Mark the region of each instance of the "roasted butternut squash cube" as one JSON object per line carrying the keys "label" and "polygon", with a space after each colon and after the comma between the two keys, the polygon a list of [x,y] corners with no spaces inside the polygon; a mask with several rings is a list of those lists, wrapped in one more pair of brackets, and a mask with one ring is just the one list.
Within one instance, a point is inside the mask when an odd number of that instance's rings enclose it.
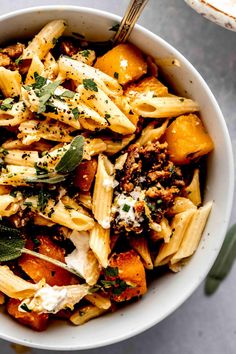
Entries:
{"label": "roasted butternut squash cube", "polygon": [[[44,278],[47,284],[52,286],[57,285],[59,286],[72,284],[76,282],[76,278],[72,274],[61,268],[53,264],[33,256],[27,254],[23,254],[19,260],[19,265],[23,270],[34,282],[38,282]],[[36,250],[40,253],[60,261],[64,263],[64,250],[54,243],[49,237],[45,236],[39,236],[35,239],[38,245]],[[25,248],[33,249],[33,241],[28,241]]]}
{"label": "roasted butternut squash cube", "polygon": [[113,288],[112,298],[116,301],[120,302],[129,300],[134,297],[140,296],[146,293],[147,290],[145,270],[142,262],[138,254],[133,250],[123,253],[118,254],[114,254],[111,258],[109,263],[110,267],[118,268],[118,280],[124,281],[128,287],[123,291],[118,292],[120,293],[115,293]]}
{"label": "roasted butternut squash cube", "polygon": [[150,76],[138,82],[130,84],[125,91],[125,96],[127,96],[132,99],[134,99],[143,94],[151,94],[155,96],[161,97],[168,96],[168,88],[163,84],[155,77],[154,76]]}
{"label": "roasted butternut squash cube", "polygon": [[142,53],[138,48],[131,44],[119,44],[101,57],[98,58],[94,67],[113,77],[117,78],[118,82],[122,85],[124,85],[131,81],[137,80],[138,79],[147,72],[147,64],[143,57]]}
{"label": "roasted butternut squash cube", "polygon": [[18,308],[21,302],[20,300],[14,299],[11,298],[8,302],[7,305],[7,310],[9,314],[19,322],[24,325],[29,327],[37,331],[41,331],[45,330],[48,324],[49,315],[45,313],[40,314],[35,312],[25,312],[19,311],[19,309]]}
{"label": "roasted butternut squash cube", "polygon": [[204,127],[199,117],[194,114],[180,116],[173,121],[167,129],[165,135],[165,139],[168,144],[168,152],[170,156],[170,160],[179,165],[185,164],[189,163],[197,158],[207,154],[213,150],[214,146],[213,142],[211,138]]}
{"label": "roasted butternut squash cube", "polygon": [[97,169],[97,160],[95,159],[90,159],[92,160],[85,161],[81,163],[80,164],[75,170],[74,185],[80,189],[80,190],[85,192],[89,191],[91,187],[94,180]]}

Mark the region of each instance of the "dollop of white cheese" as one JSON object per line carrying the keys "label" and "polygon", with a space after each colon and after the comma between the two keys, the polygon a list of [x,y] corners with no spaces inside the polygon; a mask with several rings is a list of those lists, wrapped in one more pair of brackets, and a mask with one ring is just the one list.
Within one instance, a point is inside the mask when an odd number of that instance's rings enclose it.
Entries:
{"label": "dollop of white cheese", "polygon": [[63,288],[64,289],[56,289],[52,287],[45,285],[45,286],[37,291],[33,299],[34,300],[28,299],[26,299],[19,307],[19,311],[24,312],[25,312],[23,308],[22,309],[22,304],[26,304],[29,310],[35,311],[41,313],[45,312],[50,313],[57,313],[61,308],[61,304],[66,300],[67,296],[67,289]]}
{"label": "dollop of white cheese", "polygon": [[128,64],[128,61],[126,59],[122,59],[120,63],[120,66],[123,68],[127,68]]}

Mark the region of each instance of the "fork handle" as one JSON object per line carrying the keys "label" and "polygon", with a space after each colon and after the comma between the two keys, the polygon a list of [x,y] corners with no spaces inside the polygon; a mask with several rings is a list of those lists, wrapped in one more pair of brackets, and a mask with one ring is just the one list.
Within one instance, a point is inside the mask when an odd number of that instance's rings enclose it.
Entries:
{"label": "fork handle", "polygon": [[149,0],[131,0],[117,32],[113,40],[113,44],[124,43],[128,38],[131,32],[141,13],[148,1]]}

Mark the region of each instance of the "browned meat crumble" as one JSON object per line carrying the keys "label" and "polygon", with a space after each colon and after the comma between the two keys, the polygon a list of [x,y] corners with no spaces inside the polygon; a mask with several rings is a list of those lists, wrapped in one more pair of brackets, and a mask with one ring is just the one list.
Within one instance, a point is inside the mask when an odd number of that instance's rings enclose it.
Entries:
{"label": "browned meat crumble", "polygon": [[[167,143],[160,143],[156,141],[141,147],[137,144],[131,145],[127,151],[128,155],[122,170],[118,172],[116,178],[119,182],[119,186],[115,189],[115,197],[113,211],[114,220],[113,223],[113,230],[116,234],[122,231],[139,233],[149,230],[159,223],[168,210],[173,204],[174,198],[180,194],[185,184],[182,175],[180,168],[175,166],[168,158],[167,149]],[[125,215],[127,209],[127,217]],[[121,203],[122,198],[123,204]]]}

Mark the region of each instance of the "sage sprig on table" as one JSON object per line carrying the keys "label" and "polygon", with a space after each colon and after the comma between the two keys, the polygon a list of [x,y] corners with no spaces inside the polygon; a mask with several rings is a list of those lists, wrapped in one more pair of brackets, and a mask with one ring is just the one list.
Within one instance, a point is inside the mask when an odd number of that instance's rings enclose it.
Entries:
{"label": "sage sprig on table", "polygon": [[55,172],[47,173],[47,170],[43,171],[42,169],[35,178],[29,180],[29,182],[34,183],[42,183],[53,184],[61,182],[65,180],[68,174],[74,171],[77,166],[81,163],[83,156],[83,152],[84,140],[83,136],[79,135],[74,138],[71,143],[69,148],[63,155],[58,163],[55,167]]}
{"label": "sage sprig on table", "polygon": [[223,245],[219,254],[216,260],[207,277],[205,285],[205,294],[209,295],[213,294],[217,289],[222,281],[229,273],[236,257],[236,224],[234,224],[229,230],[226,235]]}
{"label": "sage sprig on table", "polygon": [[22,238],[21,233],[18,229],[5,226],[0,223],[0,262],[5,262],[16,259],[16,258],[20,257],[23,253],[31,255],[53,264],[68,271],[68,272],[72,273],[81,278],[83,278],[80,273],[73,269],[69,267],[64,263],[52,258],[37,252],[25,248],[25,240]]}

